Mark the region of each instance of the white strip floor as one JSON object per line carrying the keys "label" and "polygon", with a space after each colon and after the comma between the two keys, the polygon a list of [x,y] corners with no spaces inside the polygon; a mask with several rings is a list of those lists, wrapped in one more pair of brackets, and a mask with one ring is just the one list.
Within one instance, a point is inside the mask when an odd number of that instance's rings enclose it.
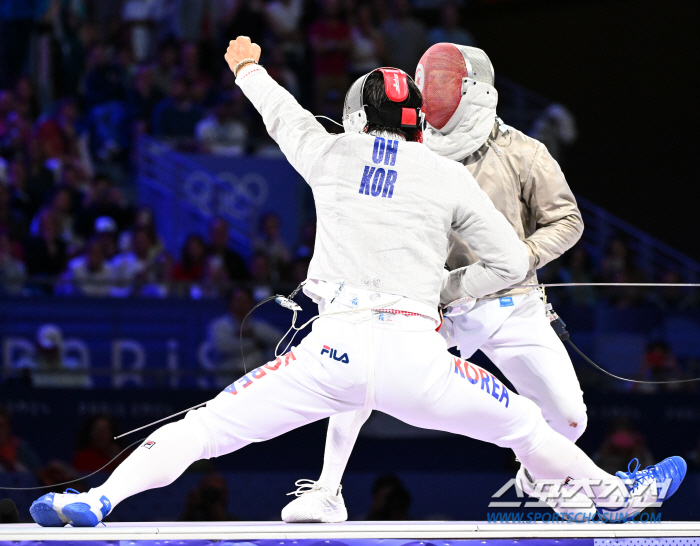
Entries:
{"label": "white strip floor", "polygon": [[[475,540],[494,539],[605,538],[609,539],[671,537],[700,537],[700,522],[627,523],[621,524],[585,523],[581,524],[555,523],[507,523],[467,522],[348,522],[340,524],[287,524],[279,522],[238,522],[194,523],[178,522],[130,523],[111,523],[104,527],[88,528],[43,528],[33,524],[16,524],[0,525],[0,542],[11,541],[52,541],[167,540],[224,540],[245,541],[271,539],[284,540],[309,539],[400,539],[415,540],[438,539],[470,539]],[[698,543],[682,539],[678,543]]]}

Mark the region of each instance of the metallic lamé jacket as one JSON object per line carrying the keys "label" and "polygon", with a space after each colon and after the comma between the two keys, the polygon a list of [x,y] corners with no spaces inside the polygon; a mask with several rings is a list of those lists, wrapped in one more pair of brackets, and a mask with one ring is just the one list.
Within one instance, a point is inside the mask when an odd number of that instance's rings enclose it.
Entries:
{"label": "metallic lam\u00e9 jacket", "polygon": [[[583,221],[575,199],[558,164],[542,143],[509,126],[496,124],[487,141],[480,149],[461,161],[473,175],[480,186],[511,225],[519,237],[527,245],[529,253],[529,270],[525,279],[517,284],[537,284],[536,270],[561,255],[578,241],[583,231]],[[462,267],[479,260],[466,243],[453,232],[450,237],[450,249],[446,265],[451,269]],[[484,297],[491,298],[527,292],[533,289],[510,288]]]}

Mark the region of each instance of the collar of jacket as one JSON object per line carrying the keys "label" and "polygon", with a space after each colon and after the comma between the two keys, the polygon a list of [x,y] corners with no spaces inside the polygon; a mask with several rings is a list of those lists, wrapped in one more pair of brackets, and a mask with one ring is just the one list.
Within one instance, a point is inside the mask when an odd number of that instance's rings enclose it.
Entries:
{"label": "collar of jacket", "polygon": [[407,140],[401,135],[393,132],[383,131],[374,130],[372,131],[368,131],[367,134],[372,136],[381,137],[387,139],[401,140],[403,141]]}
{"label": "collar of jacket", "polygon": [[481,147],[486,141],[493,129],[496,118],[496,108],[498,100],[498,94],[494,87],[482,82],[471,81],[471,85],[466,85],[466,90],[454,115],[446,127],[450,128],[449,132],[444,133],[427,126],[423,134],[424,142],[431,150],[444,157],[459,161],[470,155]]}

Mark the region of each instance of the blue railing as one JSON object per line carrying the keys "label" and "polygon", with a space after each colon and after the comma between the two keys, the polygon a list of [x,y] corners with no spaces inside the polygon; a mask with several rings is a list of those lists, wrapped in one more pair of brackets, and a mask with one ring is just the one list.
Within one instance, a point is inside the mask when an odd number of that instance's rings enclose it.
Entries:
{"label": "blue railing", "polygon": [[680,275],[685,282],[697,282],[700,278],[700,263],[690,258],[673,248],[612,214],[584,198],[577,195],[577,201],[583,217],[585,226],[583,237],[583,242],[594,257],[598,261],[604,256],[608,242],[613,239],[621,237],[637,257],[637,264],[646,274],[650,280],[658,280],[662,274],[668,271],[672,271]]}
{"label": "blue railing", "polygon": [[[622,238],[637,257],[637,265],[644,270],[651,280],[657,280],[665,271],[672,271],[679,274],[685,282],[697,282],[700,278],[700,263],[619,218],[583,197],[577,196],[577,201],[582,212],[585,225],[583,241],[587,249],[598,263],[604,256],[608,242],[615,238]],[[529,134],[537,119],[552,102],[546,98],[502,76],[498,76],[496,82],[499,93],[499,113],[508,124]]]}

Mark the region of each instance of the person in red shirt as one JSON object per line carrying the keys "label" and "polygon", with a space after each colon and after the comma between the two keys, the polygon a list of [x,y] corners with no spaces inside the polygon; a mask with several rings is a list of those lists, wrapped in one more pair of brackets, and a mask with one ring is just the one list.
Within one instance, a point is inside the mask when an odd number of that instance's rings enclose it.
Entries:
{"label": "person in red shirt", "polygon": [[199,235],[193,234],[188,236],[182,248],[182,254],[181,259],[174,267],[172,273],[172,278],[174,281],[187,282],[194,282],[202,280],[206,271],[207,253],[207,248],[203,239]]}
{"label": "person in red shirt", "polygon": [[[121,447],[114,439],[116,428],[113,420],[105,415],[96,415],[89,419],[80,430],[77,440],[77,450],[73,458],[72,465],[77,471],[86,473],[96,471],[108,463],[119,454]],[[107,467],[104,471],[112,471],[122,462],[126,455],[120,457]]]}
{"label": "person in red shirt", "polygon": [[339,0],[322,0],[323,15],[312,24],[309,30],[309,37],[314,59],[315,89],[315,95],[316,109],[318,113],[323,113],[325,109],[325,103],[330,92],[335,91],[338,97],[342,98],[349,84],[347,77],[347,73],[352,45],[350,28],[342,17]]}
{"label": "person in red shirt", "polygon": [[34,471],[38,469],[40,463],[38,458],[30,446],[22,439],[14,435],[12,430],[9,413],[4,407],[0,406],[0,473],[5,472],[9,473],[14,472],[25,472]]}
{"label": "person in red shirt", "polygon": [[76,101],[71,97],[60,100],[56,116],[43,121],[38,127],[36,137],[40,141],[45,157],[63,159],[69,157],[75,157],[79,156],[77,146],[78,136],[77,123],[79,115],[78,107]]}

